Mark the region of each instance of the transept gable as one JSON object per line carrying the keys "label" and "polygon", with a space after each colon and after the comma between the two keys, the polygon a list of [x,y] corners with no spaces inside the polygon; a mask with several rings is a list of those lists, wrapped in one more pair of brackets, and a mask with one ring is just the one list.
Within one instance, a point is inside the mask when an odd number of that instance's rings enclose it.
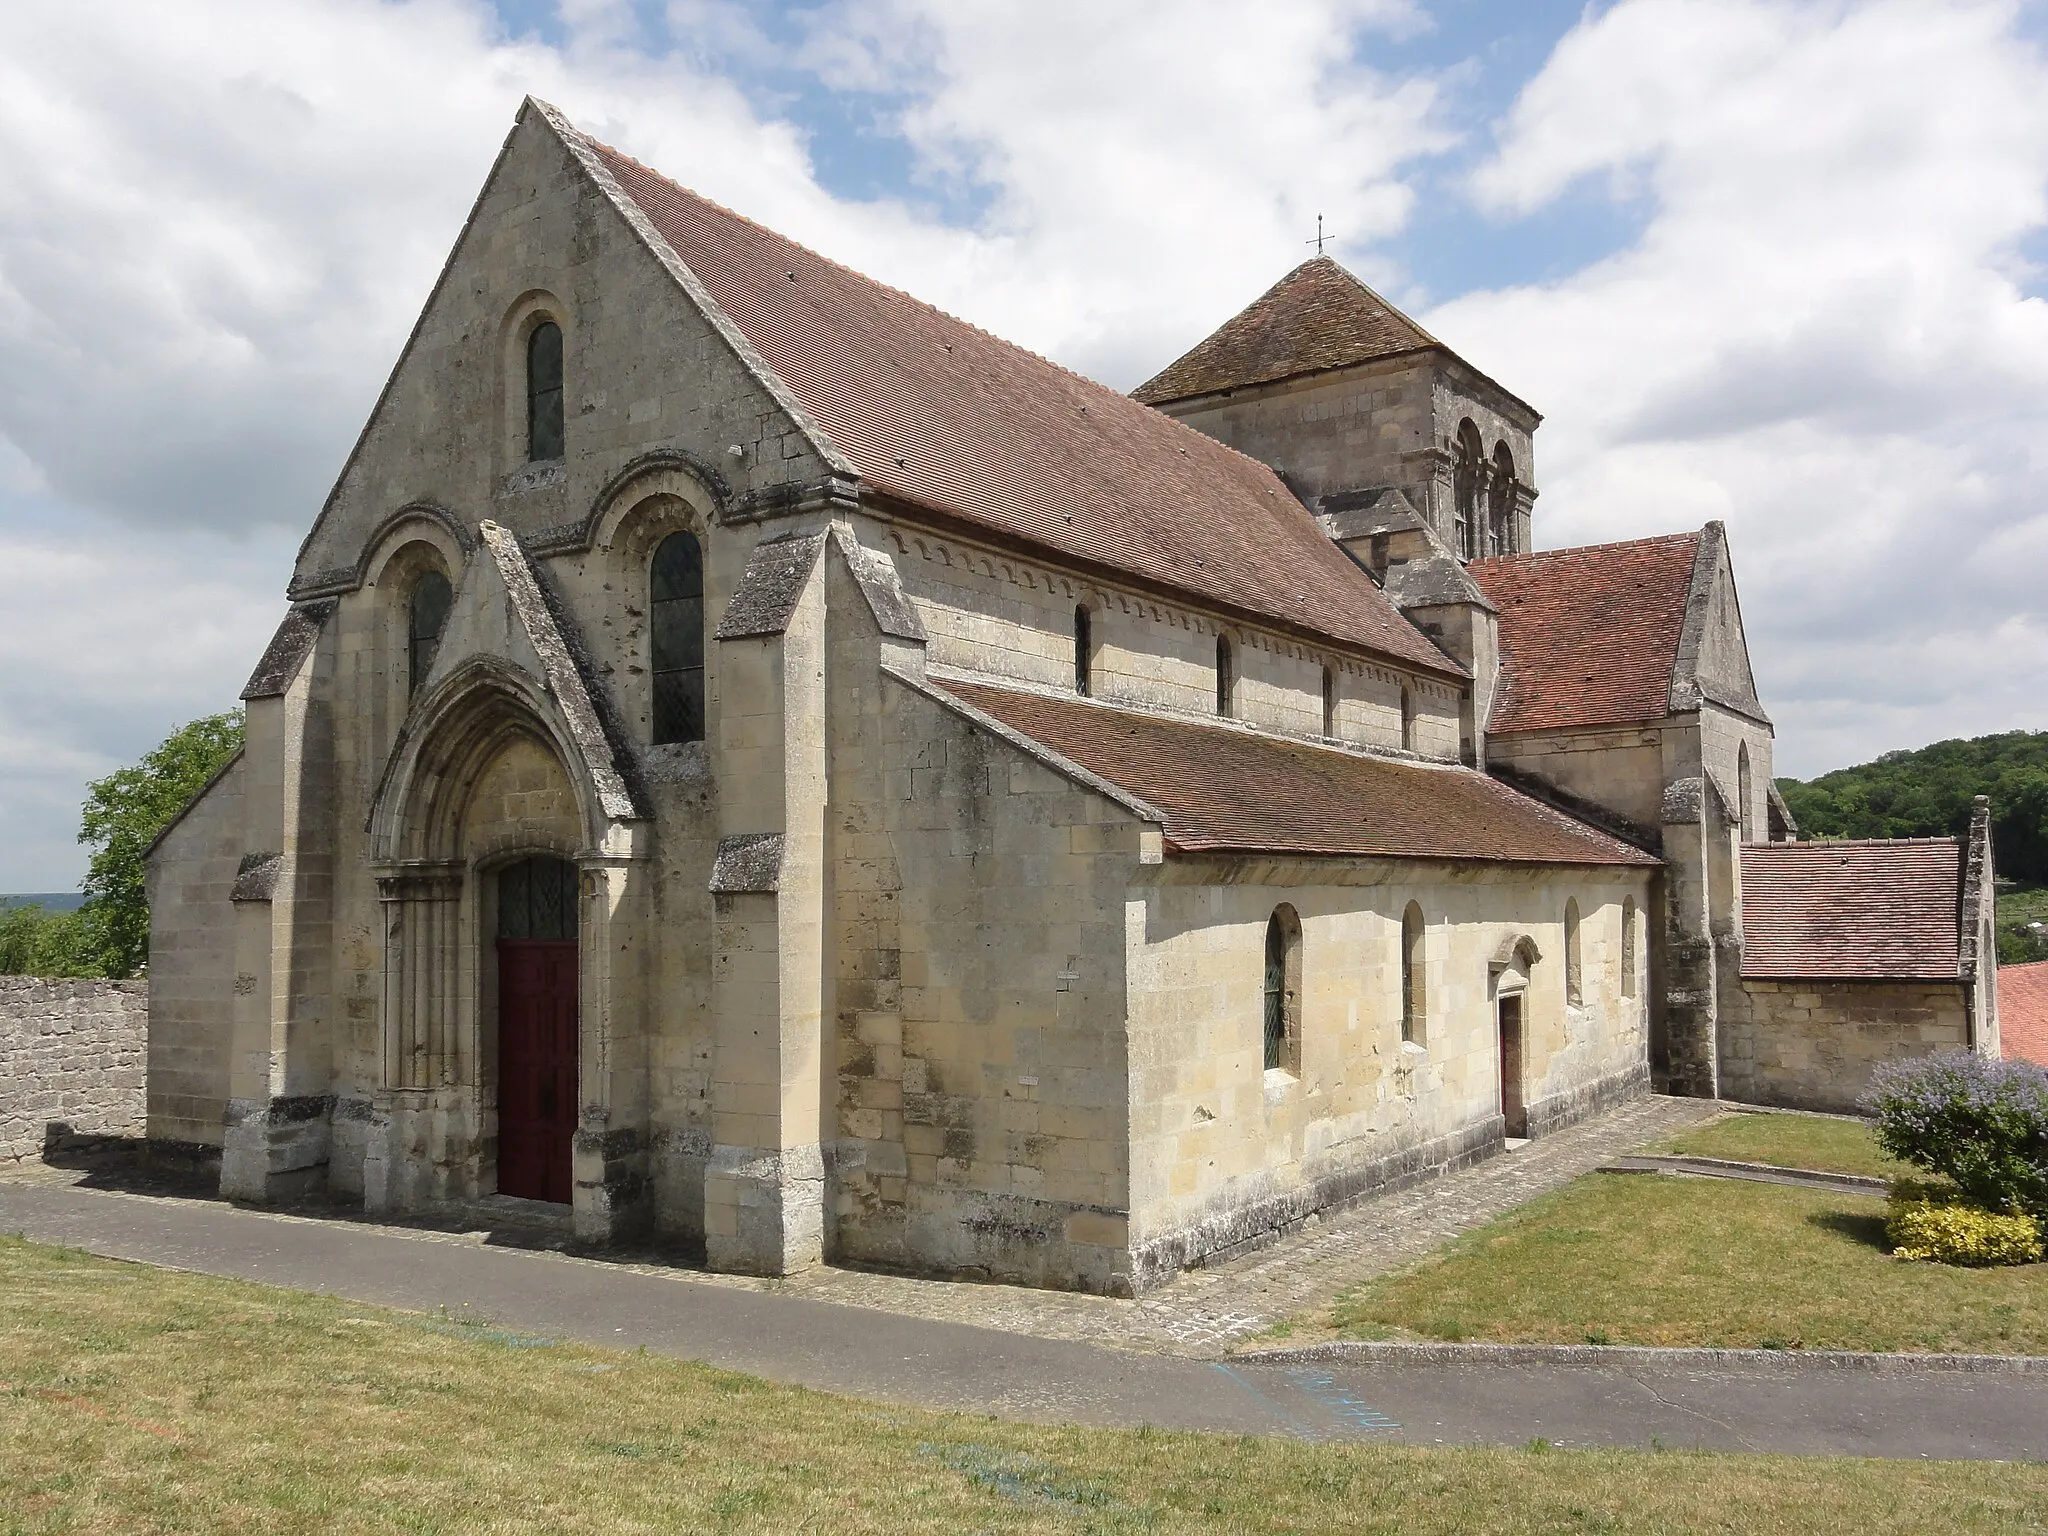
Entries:
{"label": "transept gable", "polygon": [[1718,704],[1768,724],[1768,718],[1757,695],[1724,526],[1717,521],[1707,524],[1700,538],[1673,675],[1670,699],[1672,712],[1697,708],[1702,701]]}

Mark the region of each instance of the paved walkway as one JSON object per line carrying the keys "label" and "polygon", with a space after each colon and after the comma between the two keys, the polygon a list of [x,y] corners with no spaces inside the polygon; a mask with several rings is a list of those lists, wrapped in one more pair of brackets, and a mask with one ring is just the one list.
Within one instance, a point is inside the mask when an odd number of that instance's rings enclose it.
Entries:
{"label": "paved walkway", "polygon": [[[1465,1231],[1672,1133],[1722,1112],[1709,1101],[1646,1095],[1599,1116],[1466,1169],[1321,1217],[1272,1245],[1211,1268],[1196,1270],[1136,1301],[1001,1285],[915,1278],[824,1266],[782,1280],[684,1271],[702,1285],[860,1307],[905,1317],[998,1329],[1006,1333],[1197,1357],[1218,1355],[1286,1319],[1309,1322],[1345,1290],[1425,1255]],[[462,1214],[440,1213],[406,1225],[388,1225],[354,1211],[318,1212],[350,1225],[432,1239],[543,1247],[563,1239],[559,1208],[495,1199]],[[81,1182],[81,1172],[23,1164],[0,1182],[60,1185]],[[670,1264],[631,1264],[613,1257],[616,1267],[650,1273],[672,1273]],[[161,1198],[180,1187],[174,1178],[150,1190]]]}
{"label": "paved walkway", "polygon": [[749,1291],[674,1269],[652,1270],[403,1230],[237,1208],[222,1203],[96,1191],[54,1182],[0,1181],[0,1229],[113,1257],[348,1297],[358,1302],[486,1319],[537,1344],[565,1337],[612,1347],[646,1349],[863,1398],[1053,1422],[1451,1444],[1696,1448],[1903,1457],[2048,1458],[2048,1374],[1877,1373],[1824,1369],[1735,1370],[1712,1362],[1475,1365],[1428,1360],[1206,1360],[1122,1350]]}

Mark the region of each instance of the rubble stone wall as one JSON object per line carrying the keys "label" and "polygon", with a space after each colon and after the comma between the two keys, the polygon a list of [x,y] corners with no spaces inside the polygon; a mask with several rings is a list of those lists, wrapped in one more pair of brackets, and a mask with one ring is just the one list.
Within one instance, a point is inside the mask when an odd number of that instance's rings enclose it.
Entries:
{"label": "rubble stone wall", "polygon": [[49,1125],[62,1122],[75,1134],[141,1136],[144,1130],[148,983],[0,976],[0,1161],[19,1161],[39,1154]]}

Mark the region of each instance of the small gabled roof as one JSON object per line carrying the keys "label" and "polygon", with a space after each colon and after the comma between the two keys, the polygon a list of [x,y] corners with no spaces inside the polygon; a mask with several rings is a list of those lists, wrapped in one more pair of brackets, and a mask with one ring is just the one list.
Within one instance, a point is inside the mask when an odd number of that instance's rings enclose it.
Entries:
{"label": "small gabled roof", "polygon": [[1445,675],[1463,672],[1399,615],[1375,584],[1329,540],[1270,468],[1115,392],[820,256],[676,184],[617,150],[582,135],[546,108],[556,126],[628,200],[765,364],[816,430],[879,495],[1299,633],[1307,633]]}
{"label": "small gabled roof", "polygon": [[1331,258],[1320,255],[1301,264],[1216,331],[1131,393],[1135,400],[1155,405],[1337,368],[1377,358],[1430,349],[1446,350],[1444,345]]}
{"label": "small gabled roof", "polygon": [[1996,980],[2002,1055],[2008,1059],[2020,1059],[2048,1068],[2048,960],[2026,964],[1999,967]]}
{"label": "small gabled roof", "polygon": [[1528,797],[1473,769],[1388,759],[1263,735],[1249,730],[1133,712],[1096,702],[933,678],[938,689],[1163,813],[1166,846],[1173,852],[1500,861],[1569,865],[1656,866],[1658,860]]}
{"label": "small gabled roof", "polygon": [[1952,837],[1915,839],[1746,844],[1741,849],[1744,976],[1759,979],[1806,980],[1960,980],[1962,863],[1959,841]]}
{"label": "small gabled roof", "polygon": [[1686,534],[1475,560],[1466,570],[1498,611],[1501,675],[1488,730],[1494,734],[1651,722],[1670,714],[1673,681],[1704,534]]}

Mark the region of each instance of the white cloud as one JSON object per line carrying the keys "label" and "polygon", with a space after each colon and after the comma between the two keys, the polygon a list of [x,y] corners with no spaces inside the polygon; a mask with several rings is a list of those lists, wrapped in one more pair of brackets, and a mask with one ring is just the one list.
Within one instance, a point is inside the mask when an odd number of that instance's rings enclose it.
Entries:
{"label": "white cloud", "polygon": [[1724,517],[1731,533],[1753,652],[1779,729],[1783,770],[1808,773],[1939,736],[2048,725],[2048,700],[2013,649],[2048,630],[2041,557],[2048,545],[2048,304],[2024,291],[2018,241],[2048,219],[2048,66],[2016,35],[2013,4],[1761,4],[1740,0],[1627,0],[1575,29],[1518,99],[1473,187],[1479,201],[1506,218],[1540,209],[1589,176],[1648,202],[1650,221],[1635,245],[1556,284],[1469,295],[1430,315],[1430,324],[1551,414],[1539,443],[1539,535],[1552,545],[1638,534]]}

